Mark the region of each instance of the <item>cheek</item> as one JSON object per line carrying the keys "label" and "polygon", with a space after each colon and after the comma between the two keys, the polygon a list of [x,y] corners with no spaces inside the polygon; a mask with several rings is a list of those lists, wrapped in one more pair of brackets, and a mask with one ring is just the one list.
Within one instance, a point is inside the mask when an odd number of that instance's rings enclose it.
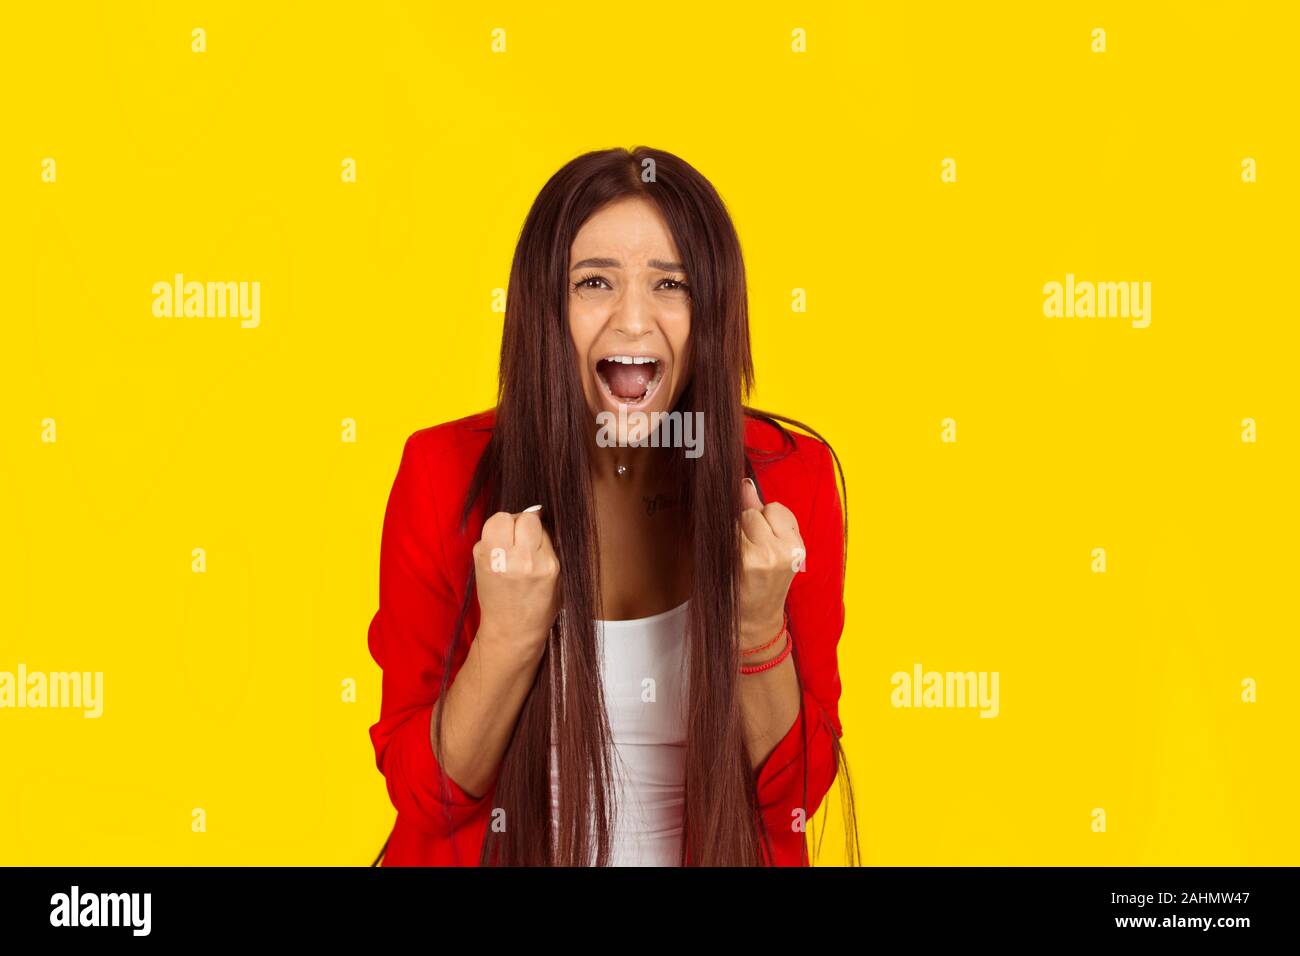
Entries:
{"label": "cheek", "polygon": [[675,394],[674,398],[679,397],[685,390],[690,381],[691,373],[691,355],[689,346],[680,355],[675,375],[674,390]]}
{"label": "cheek", "polygon": [[581,304],[575,302],[570,305],[569,329],[574,353],[574,359],[578,378],[588,405],[594,406],[596,398],[589,367],[590,350],[595,337],[590,330],[590,323],[584,321]]}
{"label": "cheek", "polygon": [[589,356],[591,347],[602,326],[603,320],[598,308],[584,301],[579,297],[570,297],[568,324],[570,335],[579,358],[585,361]]}
{"label": "cheek", "polygon": [[692,343],[689,332],[689,319],[688,319],[681,334],[672,343],[675,360],[675,377],[678,391],[684,388],[689,379],[692,366]]}

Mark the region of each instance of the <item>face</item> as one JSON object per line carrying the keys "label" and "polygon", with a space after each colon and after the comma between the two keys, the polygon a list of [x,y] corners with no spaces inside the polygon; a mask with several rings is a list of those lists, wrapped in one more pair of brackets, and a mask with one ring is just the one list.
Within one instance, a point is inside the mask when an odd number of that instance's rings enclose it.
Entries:
{"label": "face", "polygon": [[568,291],[570,332],[574,342],[586,400],[594,416],[604,410],[618,416],[621,405],[629,414],[671,410],[686,385],[690,367],[689,346],[691,303],[687,277],[665,222],[650,201],[631,197],[612,203],[593,214],[581,227],[571,247]]}

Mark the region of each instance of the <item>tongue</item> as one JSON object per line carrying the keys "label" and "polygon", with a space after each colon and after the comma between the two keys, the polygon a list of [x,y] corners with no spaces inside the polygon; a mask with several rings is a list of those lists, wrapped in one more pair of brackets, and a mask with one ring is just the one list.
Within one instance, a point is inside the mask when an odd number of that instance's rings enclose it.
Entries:
{"label": "tongue", "polygon": [[637,365],[631,365],[614,362],[602,362],[602,370],[613,394],[621,398],[632,399],[638,398],[645,392],[652,377],[654,366],[648,363]]}

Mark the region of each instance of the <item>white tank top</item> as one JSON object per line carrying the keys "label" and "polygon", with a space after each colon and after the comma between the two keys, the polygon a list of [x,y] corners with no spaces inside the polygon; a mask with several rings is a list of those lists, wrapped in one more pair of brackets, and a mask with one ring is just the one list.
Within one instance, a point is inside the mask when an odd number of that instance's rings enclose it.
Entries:
{"label": "white tank top", "polygon": [[[596,621],[597,647],[601,653],[604,694],[614,743],[613,789],[615,803],[610,866],[679,866],[683,838],[685,737],[688,675],[685,636],[688,601],[671,610],[638,620]],[[552,832],[558,831],[558,772],[556,766],[556,745],[551,744]]]}

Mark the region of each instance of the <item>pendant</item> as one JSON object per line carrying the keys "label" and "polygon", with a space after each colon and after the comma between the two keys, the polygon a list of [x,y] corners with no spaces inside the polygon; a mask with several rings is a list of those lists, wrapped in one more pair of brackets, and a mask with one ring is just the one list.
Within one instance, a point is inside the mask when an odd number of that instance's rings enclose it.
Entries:
{"label": "pendant", "polygon": [[620,478],[627,472],[627,468],[624,464],[620,464],[616,466],[616,473]]}

